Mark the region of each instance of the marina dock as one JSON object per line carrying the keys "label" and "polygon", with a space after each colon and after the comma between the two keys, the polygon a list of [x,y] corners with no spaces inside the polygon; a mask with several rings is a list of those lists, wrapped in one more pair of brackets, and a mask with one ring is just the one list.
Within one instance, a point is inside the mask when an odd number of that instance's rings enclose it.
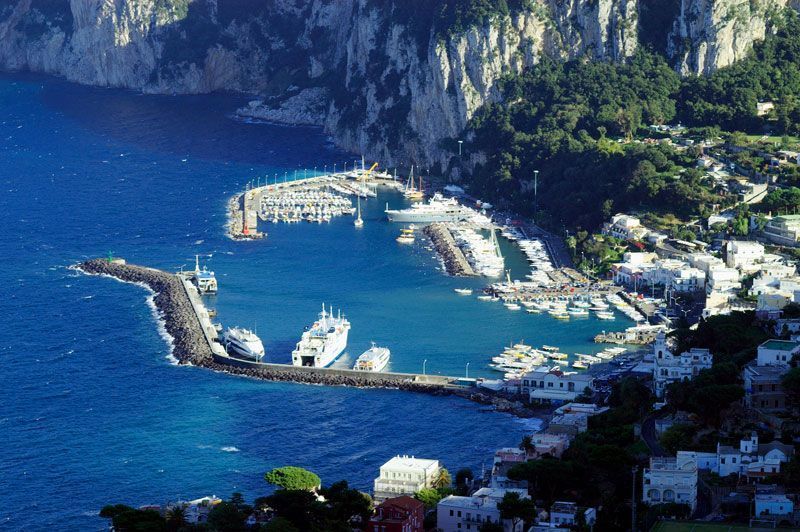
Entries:
{"label": "marina dock", "polygon": [[228,230],[231,237],[237,239],[251,239],[261,238],[266,235],[258,230],[259,222],[295,222],[304,221],[321,223],[329,221],[333,216],[351,215],[356,211],[349,196],[365,198],[377,196],[373,188],[379,186],[400,187],[400,183],[394,180],[390,175],[363,169],[358,169],[351,171],[289,179],[285,176],[280,183],[276,177],[274,182],[252,186],[248,185],[246,191],[236,194],[229,202],[229,217]]}

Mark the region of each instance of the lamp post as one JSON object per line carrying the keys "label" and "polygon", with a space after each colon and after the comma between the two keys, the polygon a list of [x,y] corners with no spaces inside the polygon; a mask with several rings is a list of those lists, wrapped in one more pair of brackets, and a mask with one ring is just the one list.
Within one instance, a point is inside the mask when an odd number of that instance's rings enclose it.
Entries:
{"label": "lamp post", "polygon": [[427,359],[424,359],[423,364],[423,375],[426,375],[426,367]]}
{"label": "lamp post", "polygon": [[534,170],[534,190],[535,202],[535,206],[538,206],[538,178],[539,170]]}
{"label": "lamp post", "polygon": [[469,378],[468,373],[469,368],[470,364],[470,362],[467,362],[466,365],[465,374],[465,378],[467,379]]}
{"label": "lamp post", "polygon": [[463,140],[458,140],[459,153],[459,157],[461,157],[462,153],[462,148]]}

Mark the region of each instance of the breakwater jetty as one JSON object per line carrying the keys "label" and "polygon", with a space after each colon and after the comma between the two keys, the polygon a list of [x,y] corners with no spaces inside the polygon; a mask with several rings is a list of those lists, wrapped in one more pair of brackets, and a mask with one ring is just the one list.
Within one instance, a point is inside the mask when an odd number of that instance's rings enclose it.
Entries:
{"label": "breakwater jetty", "polygon": [[443,261],[448,274],[455,276],[474,276],[477,274],[469,263],[460,247],[457,244],[450,231],[444,223],[434,223],[425,227],[423,231],[431,240]]}
{"label": "breakwater jetty", "polygon": [[194,310],[187,296],[181,280],[177,275],[155,269],[128,264],[122,259],[95,259],[78,264],[78,269],[89,274],[110,276],[122,281],[146,285],[154,294],[154,303],[164,319],[166,331],[173,339],[173,356],[182,364],[204,365],[212,360],[212,351],[200,327]]}
{"label": "breakwater jetty", "polygon": [[456,377],[399,373],[369,373],[343,369],[298,367],[290,365],[249,361],[229,356],[217,340],[216,331],[198,293],[192,284],[182,275],[131,264],[119,259],[92,259],[77,265],[77,269],[91,275],[106,275],[122,281],[145,285],[155,293],[154,302],[165,323],[166,330],[173,339],[173,355],[180,364],[189,364],[231,374],[272,381],[320,385],[396,389],[438,395],[456,395],[478,403],[493,406],[495,410],[509,412],[521,417],[530,417],[542,414],[515,399],[476,386],[476,382]]}

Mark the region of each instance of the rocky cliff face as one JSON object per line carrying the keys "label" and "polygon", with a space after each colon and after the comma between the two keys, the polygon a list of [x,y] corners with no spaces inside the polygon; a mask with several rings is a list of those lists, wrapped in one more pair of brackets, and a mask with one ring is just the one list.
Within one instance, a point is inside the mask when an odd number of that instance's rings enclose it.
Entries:
{"label": "rocky cliff face", "polygon": [[771,28],[774,20],[784,8],[790,5],[797,8],[798,2],[787,0],[680,0],[680,12],[674,23],[667,47],[667,54],[682,74],[708,74],[743,58],[752,48],[755,41],[762,40]]}
{"label": "rocky cliff face", "polygon": [[[275,0],[260,3],[208,0],[10,0],[0,8],[0,68],[32,70],[60,75],[79,83],[136,88],[147,92],[194,93],[225,89],[257,94],[260,98],[241,113],[271,120],[324,125],[340,145],[385,163],[446,164],[468,120],[481,105],[498,98],[498,81],[505,73],[518,72],[543,58],[623,61],[637,50],[641,3],[655,0],[534,0],[529,8],[507,16],[495,15],[456,32],[436,26],[436,1],[406,0]],[[774,9],[794,0],[657,0],[680,2],[680,11],[675,18],[668,51],[683,72],[705,73],[738,59],[767,31]]]}

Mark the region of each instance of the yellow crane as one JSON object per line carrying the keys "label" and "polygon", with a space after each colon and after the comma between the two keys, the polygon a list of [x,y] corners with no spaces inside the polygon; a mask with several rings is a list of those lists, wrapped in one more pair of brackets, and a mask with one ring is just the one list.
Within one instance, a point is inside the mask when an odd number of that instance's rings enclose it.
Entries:
{"label": "yellow crane", "polygon": [[365,179],[378,165],[380,163],[376,162],[361,176]]}

